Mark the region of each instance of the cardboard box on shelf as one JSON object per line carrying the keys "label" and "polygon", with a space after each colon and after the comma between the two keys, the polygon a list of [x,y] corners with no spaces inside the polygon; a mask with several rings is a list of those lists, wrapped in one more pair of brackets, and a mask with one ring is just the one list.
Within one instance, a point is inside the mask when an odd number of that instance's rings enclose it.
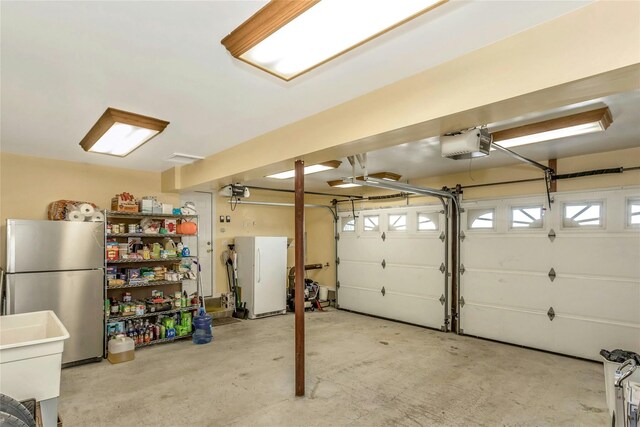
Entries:
{"label": "cardboard box on shelf", "polygon": [[130,212],[134,213],[138,211],[138,207],[137,200],[132,196],[127,193],[122,193],[124,194],[119,194],[112,198],[111,203],[111,211]]}

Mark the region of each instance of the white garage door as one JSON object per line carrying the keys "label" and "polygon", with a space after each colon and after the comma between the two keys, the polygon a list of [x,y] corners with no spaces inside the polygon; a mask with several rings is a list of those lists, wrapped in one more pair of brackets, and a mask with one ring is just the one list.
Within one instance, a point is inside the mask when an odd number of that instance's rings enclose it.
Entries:
{"label": "white garage door", "polygon": [[445,310],[444,298],[445,288],[445,276],[441,268],[445,260],[445,246],[444,242],[445,216],[441,212],[442,206],[403,207],[357,211],[355,219],[351,213],[341,213],[339,223],[338,258],[338,304],[340,308],[439,329],[444,328]]}
{"label": "white garage door", "polygon": [[463,333],[596,360],[600,349],[622,348],[640,352],[640,189],[628,189],[597,192],[556,194],[551,211],[543,211],[544,197],[463,203],[464,211],[462,221],[465,237],[461,245],[461,261],[465,269],[461,279],[461,325]]}

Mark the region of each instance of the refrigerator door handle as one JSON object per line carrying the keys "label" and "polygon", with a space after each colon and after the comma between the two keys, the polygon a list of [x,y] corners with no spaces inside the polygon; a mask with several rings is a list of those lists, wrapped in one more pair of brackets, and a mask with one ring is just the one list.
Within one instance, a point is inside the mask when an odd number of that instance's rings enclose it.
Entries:
{"label": "refrigerator door handle", "polygon": [[8,297],[8,287],[6,284],[6,278],[5,271],[0,267],[0,315],[8,315],[7,309]]}
{"label": "refrigerator door handle", "polygon": [[260,283],[261,281],[261,253],[260,249],[257,249],[257,275],[258,273],[257,283]]}

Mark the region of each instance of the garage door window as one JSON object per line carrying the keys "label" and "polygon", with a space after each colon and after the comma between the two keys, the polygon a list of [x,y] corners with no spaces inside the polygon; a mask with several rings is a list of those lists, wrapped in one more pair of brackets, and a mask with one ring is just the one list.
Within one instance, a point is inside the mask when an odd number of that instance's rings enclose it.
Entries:
{"label": "garage door window", "polygon": [[537,228],[543,228],[543,217],[544,211],[541,205],[535,206],[513,207],[511,210],[511,228],[517,229],[530,228],[528,229]]}
{"label": "garage door window", "polygon": [[469,209],[467,216],[467,223],[468,229],[495,229],[495,209],[491,208],[489,209]]}
{"label": "garage door window", "polygon": [[438,213],[418,213],[418,231],[434,231],[438,229]]}
{"label": "garage door window", "polygon": [[407,231],[407,214],[390,214],[388,218],[389,218],[388,231]]}
{"label": "garage door window", "polygon": [[346,217],[342,217],[344,218],[341,218],[341,226],[342,232],[355,232],[355,218]]}
{"label": "garage door window", "polygon": [[633,198],[627,200],[627,226],[636,228],[640,227],[640,198]]}
{"label": "garage door window", "polygon": [[379,231],[379,216],[377,215],[366,215],[363,217],[363,221],[364,231]]}
{"label": "garage door window", "polygon": [[563,207],[563,226],[567,228],[586,228],[601,227],[603,223],[602,219],[603,203],[601,202],[578,202],[576,203],[565,203]]}

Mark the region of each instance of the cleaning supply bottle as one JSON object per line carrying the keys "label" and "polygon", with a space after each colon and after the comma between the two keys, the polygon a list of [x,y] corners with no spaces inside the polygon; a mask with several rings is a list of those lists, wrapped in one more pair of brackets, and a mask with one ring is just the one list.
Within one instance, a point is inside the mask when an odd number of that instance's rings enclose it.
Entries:
{"label": "cleaning supply bottle", "polygon": [[195,328],[192,338],[193,343],[198,344],[204,344],[209,343],[213,338],[212,316],[208,315],[203,307],[199,309],[199,314],[193,318],[193,324]]}

